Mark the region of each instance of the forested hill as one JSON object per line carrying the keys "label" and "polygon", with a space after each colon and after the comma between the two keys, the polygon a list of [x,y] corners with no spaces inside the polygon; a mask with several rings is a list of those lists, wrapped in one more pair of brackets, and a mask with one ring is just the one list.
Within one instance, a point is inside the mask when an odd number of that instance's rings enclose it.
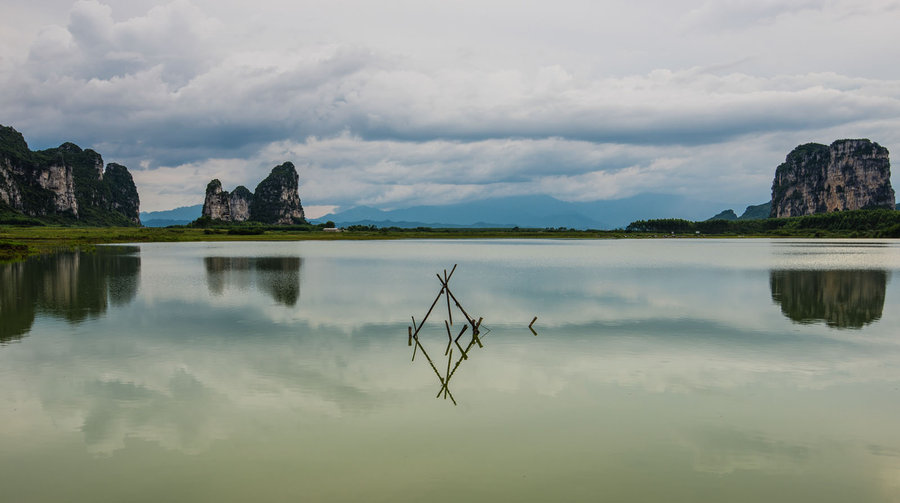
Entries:
{"label": "forested hill", "polygon": [[126,167],[115,163],[104,164],[100,154],[90,149],[83,149],[73,143],[64,143],[58,147],[39,151],[30,150],[22,134],[11,127],[0,126],[0,222],[16,224],[38,224],[47,223],[101,226],[126,226],[139,225],[139,197],[131,175]]}

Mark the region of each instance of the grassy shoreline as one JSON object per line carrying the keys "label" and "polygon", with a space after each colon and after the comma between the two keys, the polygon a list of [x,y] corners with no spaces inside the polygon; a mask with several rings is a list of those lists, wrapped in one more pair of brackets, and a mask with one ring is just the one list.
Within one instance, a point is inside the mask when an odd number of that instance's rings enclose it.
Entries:
{"label": "grassy shoreline", "polygon": [[157,242],[352,240],[430,239],[598,239],[699,238],[900,238],[900,212],[893,210],[858,210],[791,218],[736,221],[715,220],[698,222],[675,219],[639,221],[632,223],[627,230],[597,230],[505,228],[483,229],[459,228],[421,228],[412,229],[359,227],[341,232],[329,232],[317,227],[238,226],[178,227],[155,228],[149,227],[88,227],[0,225],[0,263],[21,260],[33,255],[77,248],[89,250],[97,244]]}
{"label": "grassy shoreline", "polygon": [[139,227],[55,227],[49,226],[27,227],[0,226],[0,261],[12,261],[21,260],[33,255],[69,249],[88,249],[99,244],[158,242],[243,241],[296,241],[313,240],[322,241],[355,240],[428,239],[581,239],[614,238],[626,237],[627,233],[620,231],[586,231],[566,229],[430,229],[346,231],[342,232],[279,230],[268,230],[245,234],[232,232],[225,228],[209,229],[183,227],[161,228]]}

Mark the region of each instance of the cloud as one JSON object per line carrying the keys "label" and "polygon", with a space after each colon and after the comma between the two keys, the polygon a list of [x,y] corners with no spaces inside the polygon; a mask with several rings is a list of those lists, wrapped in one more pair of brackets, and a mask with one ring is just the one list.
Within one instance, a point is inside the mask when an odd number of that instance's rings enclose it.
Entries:
{"label": "cloud", "polygon": [[[428,198],[439,203],[494,194],[533,193],[538,191],[573,200],[619,197],[668,186],[673,192],[701,192],[694,180],[713,178],[730,185],[753,178],[753,189],[730,189],[741,202],[760,202],[778,159],[797,144],[815,139],[827,142],[864,131],[890,148],[900,118],[900,79],[885,73],[884,65],[870,66],[878,71],[854,72],[841,42],[821,44],[821,53],[834,48],[832,63],[822,64],[804,48],[819,39],[819,31],[804,31],[810,44],[780,44],[789,32],[787,21],[804,27],[815,21],[861,31],[862,22],[875,24],[898,14],[891,4],[686,2],[644,15],[648,27],[636,22],[641,15],[635,8],[614,3],[601,22],[610,33],[592,33],[583,20],[550,16],[545,8],[533,5],[519,13],[521,24],[501,19],[509,10],[497,3],[485,7],[486,19],[494,19],[498,32],[475,24],[470,39],[434,29],[434,39],[457,42],[454,51],[438,52],[424,39],[390,32],[395,15],[360,7],[371,18],[369,25],[347,18],[345,27],[323,6],[303,10],[296,27],[272,18],[270,31],[255,32],[264,17],[233,7],[214,10],[201,1],[180,0],[151,8],[126,19],[114,17],[123,7],[94,0],[73,3],[65,23],[44,26],[18,63],[3,64],[0,80],[6,92],[0,97],[4,123],[18,127],[35,146],[46,147],[73,140],[133,169],[148,169],[147,175],[139,176],[145,209],[164,209],[182,188],[163,188],[161,175],[155,182],[148,174],[184,174],[179,185],[193,184],[198,174],[232,170],[236,183],[254,185],[277,160],[269,154],[280,149],[308,168],[312,200],[320,204],[409,204]],[[607,63],[590,64],[585,47],[574,43],[564,47],[548,41],[568,22],[578,41],[598,45],[602,62],[633,50],[636,56],[628,71],[606,71]],[[635,21],[635,33],[648,35],[654,30],[683,51],[680,54],[625,36],[612,46],[616,14],[621,22]],[[775,147],[752,155],[761,162],[750,173],[748,164],[727,154],[746,145]],[[411,34],[425,33],[435,12],[414,8],[400,14],[422,25],[411,27]],[[514,47],[529,51],[533,42],[520,29],[533,26],[534,37],[548,43],[534,57],[507,57]],[[774,58],[758,59],[759,47],[777,47],[794,68],[784,72]],[[723,44],[737,51],[723,59],[716,53]],[[774,135],[798,139],[793,145],[773,140]],[[365,41],[349,33],[353,28],[370,37]],[[666,24],[657,17],[671,13],[675,22]],[[202,196],[204,181],[189,196]],[[840,136],[824,137],[825,132],[842,131]],[[260,3],[261,14],[273,6]]]}
{"label": "cloud", "polygon": [[67,75],[88,80],[94,79],[107,80],[160,66],[165,81],[174,84],[184,83],[206,68],[206,61],[217,52],[212,42],[222,27],[213,19],[206,16],[191,3],[183,0],[151,8],[145,15],[118,22],[114,22],[112,8],[95,0],[80,0],[72,6],[64,35],[59,33],[61,26],[49,26],[32,47],[29,61],[35,65],[34,70],[45,75]]}

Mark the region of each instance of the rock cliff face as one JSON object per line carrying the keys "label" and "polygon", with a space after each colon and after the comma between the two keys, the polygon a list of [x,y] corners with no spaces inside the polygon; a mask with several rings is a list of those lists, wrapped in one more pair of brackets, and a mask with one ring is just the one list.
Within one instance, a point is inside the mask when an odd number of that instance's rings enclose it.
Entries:
{"label": "rock cliff face", "polygon": [[202,212],[202,216],[217,220],[228,221],[232,221],[230,207],[228,200],[228,193],[222,189],[221,181],[217,179],[212,179],[207,186]]}
{"label": "rock cliff face", "polygon": [[250,219],[250,206],[253,199],[253,194],[251,191],[242,185],[235,188],[235,190],[229,195],[228,200],[233,221],[246,221]]}
{"label": "rock cliff face", "polygon": [[834,141],[830,146],[812,143],[799,146],[789,153],[784,163],[777,167],[772,187],[771,217],[788,217],[835,211],[871,208],[895,208],[895,194],[890,182],[890,163],[887,149],[866,139]]}
{"label": "rock cliff face", "polygon": [[109,211],[119,213],[129,219],[133,224],[140,225],[139,214],[139,197],[132,177],[126,167],[115,163],[109,163],[106,167],[105,171],[101,179],[109,190],[108,204],[103,207]]}
{"label": "rock cliff face", "polygon": [[253,221],[270,224],[292,224],[304,221],[304,214],[298,192],[298,183],[299,177],[293,164],[288,162],[274,168],[266,179],[260,183],[253,194],[245,186],[239,186],[231,193],[223,190],[219,179],[212,180],[207,186],[202,215],[211,219],[229,222]]}
{"label": "rock cliff face", "polygon": [[250,209],[252,219],[259,222],[275,224],[289,224],[305,220],[298,192],[298,174],[292,162],[286,162],[274,168],[266,179],[257,186]]}
{"label": "rock cliff face", "polygon": [[72,143],[65,143],[56,148],[39,151],[31,151],[21,134],[11,127],[0,126],[0,212],[10,212],[57,221],[96,225],[139,225],[139,197],[131,175],[125,167],[114,163],[109,164],[104,173],[102,156],[91,149],[84,150]]}
{"label": "rock cliff face", "polygon": [[239,186],[231,193],[223,190],[221,183],[218,179],[213,179],[207,186],[202,215],[215,220],[230,222],[240,222],[250,220],[250,205],[254,195],[245,186]]}

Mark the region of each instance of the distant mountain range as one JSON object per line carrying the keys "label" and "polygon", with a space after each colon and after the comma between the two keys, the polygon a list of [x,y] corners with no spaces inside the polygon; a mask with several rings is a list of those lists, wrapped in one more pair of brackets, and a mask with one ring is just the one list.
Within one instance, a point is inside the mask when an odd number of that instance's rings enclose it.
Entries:
{"label": "distant mountain range", "polygon": [[150,212],[140,212],[140,219],[143,225],[147,227],[163,227],[171,225],[185,225],[195,220],[201,216],[202,208],[202,204],[180,207],[170,210]]}
{"label": "distant mountain range", "polygon": [[323,216],[314,220],[318,222],[333,221],[339,226],[360,225],[392,226],[409,228],[422,226],[435,227],[511,227],[552,228],[563,227],[579,229],[608,229],[623,228],[635,220],[659,218],[682,218],[692,220],[703,220],[726,205],[719,202],[699,201],[682,196],[657,194],[642,194],[624,199],[586,202],[566,202],[544,195],[508,197],[438,206],[434,205],[413,207],[387,211],[365,206],[361,206]]}
{"label": "distant mountain range", "polygon": [[[432,227],[509,227],[599,229],[623,228],[635,220],[658,218],[682,218],[692,220],[703,220],[726,205],[720,202],[699,201],[678,195],[644,194],[623,199],[586,202],[565,202],[549,196],[516,196],[454,204],[418,206],[387,211],[367,206],[358,206],[310,220],[314,222],[334,221],[338,226],[359,225],[411,228],[423,226]],[[141,222],[148,227],[188,224],[201,215],[202,204],[161,211],[140,213]]]}
{"label": "distant mountain range", "polygon": [[[680,218],[697,221],[708,219],[710,214],[716,212],[714,218],[732,218],[747,219],[768,217],[770,202],[748,206],[739,218],[731,210],[717,212],[724,204],[705,201],[697,201],[680,196],[645,194],[619,200],[569,203],[547,196],[520,196],[440,206],[423,206],[387,211],[365,206],[358,206],[310,220],[314,222],[334,221],[338,226],[359,225],[410,228],[422,226],[437,227],[531,227],[540,228],[555,227],[607,229],[623,228],[633,221],[660,218]],[[172,225],[186,225],[201,216],[202,204],[161,211],[140,213],[141,222],[148,227],[162,227]],[[735,217],[727,216],[728,211]]]}

